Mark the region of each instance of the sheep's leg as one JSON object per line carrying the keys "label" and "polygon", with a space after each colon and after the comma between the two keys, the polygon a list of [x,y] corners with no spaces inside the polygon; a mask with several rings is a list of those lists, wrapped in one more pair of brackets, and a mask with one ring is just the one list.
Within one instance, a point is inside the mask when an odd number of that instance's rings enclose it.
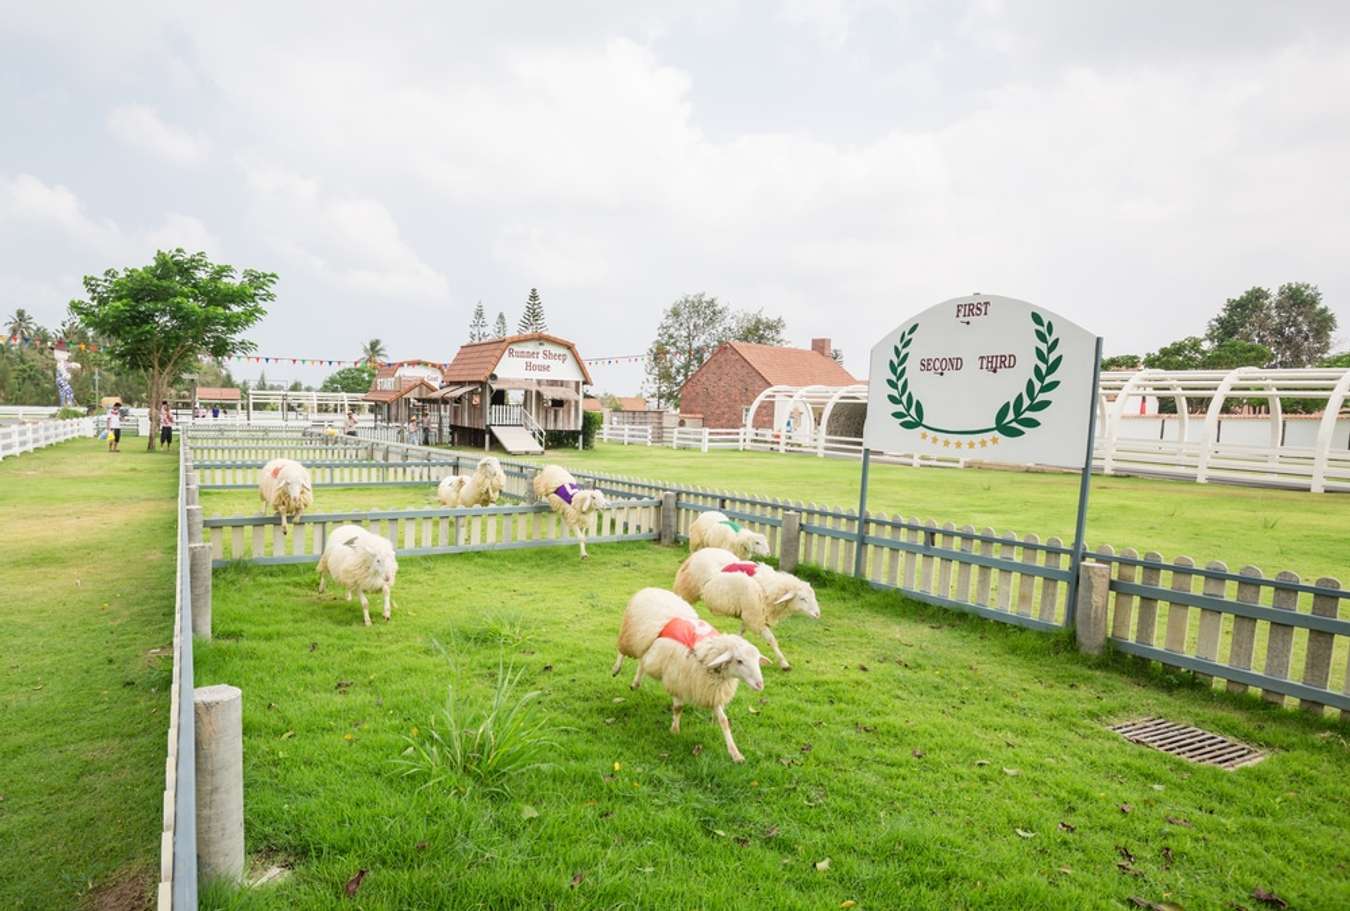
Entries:
{"label": "sheep's leg", "polygon": [[723,732],[727,748],[732,761],[739,763],[744,761],[744,757],[737,748],[732,735],[729,721],[723,706],[715,706],[714,714]]}
{"label": "sheep's leg", "polygon": [[323,570],[320,570],[319,575],[319,580],[318,593],[324,593],[325,591],[326,576]]}
{"label": "sheep's leg", "polygon": [[766,626],[760,632],[765,641],[769,643],[775,655],[778,659],[781,670],[790,670],[790,664],[783,654],[775,637],[770,628]]}
{"label": "sheep's leg", "polygon": [[581,560],[588,559],[586,547],[586,538],[587,530],[585,524],[579,524],[576,528],[576,532],[579,542]]}
{"label": "sheep's leg", "polygon": [[618,652],[617,656],[611,672],[611,676],[616,676],[620,673],[625,656],[622,652]]}
{"label": "sheep's leg", "polygon": [[384,596],[383,617],[387,623],[391,618],[391,592],[390,587],[386,585],[383,589]]}
{"label": "sheep's leg", "polygon": [[352,589],[348,588],[346,591],[346,601],[351,602],[353,595]]}
{"label": "sheep's leg", "polygon": [[364,591],[360,591],[360,601],[363,612],[364,625],[368,627],[372,625],[372,623],[369,612],[368,600]]}
{"label": "sheep's leg", "polygon": [[640,661],[633,680],[629,687],[635,691],[639,688],[642,682],[644,674],[644,670]]}
{"label": "sheep's leg", "polygon": [[289,530],[287,523],[287,515],[284,510],[279,513],[280,517],[281,528],[283,535],[287,535]]}
{"label": "sheep's leg", "polygon": [[680,727],[682,714],[684,706],[680,700],[675,699],[672,706],[673,718],[671,726],[671,733],[677,735],[680,733]]}

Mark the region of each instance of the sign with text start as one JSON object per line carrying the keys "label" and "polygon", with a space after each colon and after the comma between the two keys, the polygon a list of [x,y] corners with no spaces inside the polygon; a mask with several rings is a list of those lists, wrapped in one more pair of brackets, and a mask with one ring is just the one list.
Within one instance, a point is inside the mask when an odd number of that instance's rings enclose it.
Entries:
{"label": "sign with text start", "polygon": [[864,444],[868,449],[967,458],[1010,464],[1030,464],[1082,468],[1087,444],[1096,337],[1070,321],[1023,301],[995,295],[975,295],[953,299],[925,310],[882,338],[871,351]]}

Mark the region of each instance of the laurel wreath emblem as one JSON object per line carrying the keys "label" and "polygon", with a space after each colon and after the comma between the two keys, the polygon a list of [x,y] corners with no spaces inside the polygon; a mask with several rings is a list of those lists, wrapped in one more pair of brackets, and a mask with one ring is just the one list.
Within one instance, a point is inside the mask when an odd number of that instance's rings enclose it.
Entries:
{"label": "laurel wreath emblem", "polygon": [[1024,389],[1002,404],[995,414],[992,426],[972,429],[951,429],[932,426],[925,422],[923,403],[913,395],[907,377],[907,364],[912,343],[918,327],[917,323],[902,332],[893,348],[893,357],[888,362],[890,377],[885,381],[890,390],[886,399],[897,409],[890,414],[905,429],[925,429],[933,432],[957,435],[973,435],[994,432],[1009,438],[1019,437],[1042,425],[1036,415],[1050,407],[1053,401],[1046,397],[1060,386],[1060,381],[1053,378],[1062,364],[1062,355],[1056,355],[1060,340],[1055,335],[1053,323],[1032,310],[1031,317],[1037,342],[1032,376],[1026,379]]}

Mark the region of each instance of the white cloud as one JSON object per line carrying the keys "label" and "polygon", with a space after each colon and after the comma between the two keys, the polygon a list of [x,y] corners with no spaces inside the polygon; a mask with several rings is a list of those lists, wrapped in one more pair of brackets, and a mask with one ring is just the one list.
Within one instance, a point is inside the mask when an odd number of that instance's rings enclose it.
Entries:
{"label": "white cloud", "polygon": [[148,153],[162,160],[178,166],[198,165],[208,157],[209,143],[203,135],[186,131],[163,121],[154,108],[146,105],[133,104],[116,107],[110,112],[107,119],[108,128],[113,135],[129,146]]}

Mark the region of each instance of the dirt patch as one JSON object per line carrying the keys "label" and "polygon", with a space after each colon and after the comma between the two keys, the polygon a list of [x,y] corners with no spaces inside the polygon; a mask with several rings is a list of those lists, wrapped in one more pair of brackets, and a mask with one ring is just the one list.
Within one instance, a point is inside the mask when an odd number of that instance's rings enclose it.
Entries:
{"label": "dirt patch", "polygon": [[117,871],[84,896],[79,906],[82,911],[147,911],[155,906],[156,891],[153,873],[142,864]]}

